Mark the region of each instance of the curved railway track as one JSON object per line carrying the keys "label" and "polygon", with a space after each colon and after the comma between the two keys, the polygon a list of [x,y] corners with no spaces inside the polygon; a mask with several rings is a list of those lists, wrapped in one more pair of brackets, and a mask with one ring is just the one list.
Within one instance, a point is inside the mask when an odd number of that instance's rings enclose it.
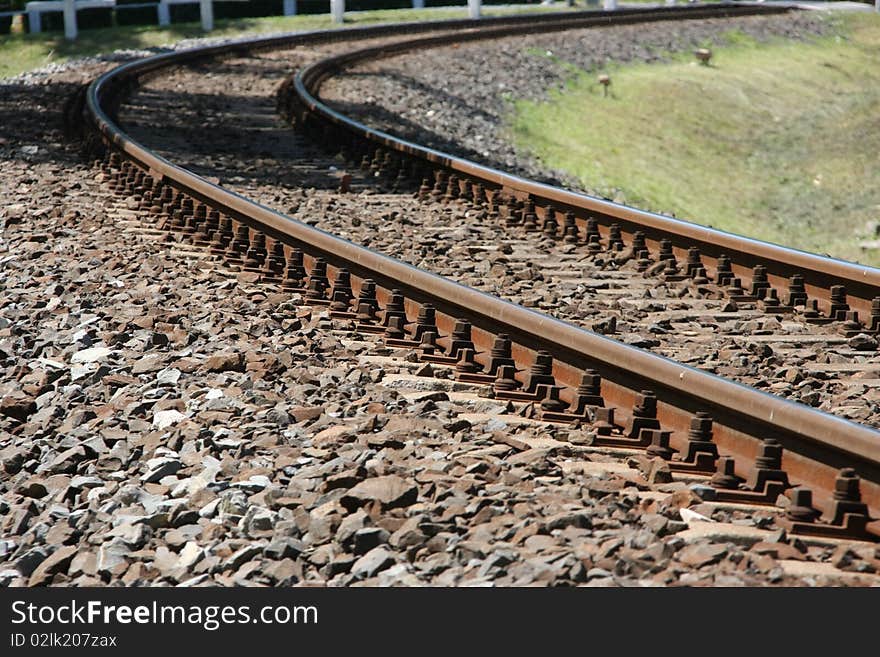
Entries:
{"label": "curved railway track", "polygon": [[524,180],[377,132],[334,111],[316,97],[322,80],[364,59],[465,39],[497,38],[539,29],[560,30],[622,21],[633,22],[766,11],[722,6],[696,9],[575,14],[564,17],[523,18],[371,28],[263,39],[164,55],[125,65],[95,80],[84,96],[85,142],[93,155],[100,156],[117,192],[132,195],[166,227],[268,281],[304,295],[308,303],[326,308],[338,325],[359,334],[375,334],[438,370],[453,370],[459,381],[484,386],[487,393],[523,406],[536,420],[588,426],[593,446],[621,450],[646,449],[650,456],[663,458],[675,476],[701,484],[702,495],[719,503],[774,506],[786,491],[791,501],[778,523],[797,534],[874,540],[877,536],[876,509],[880,508],[880,432],[702,372],[463,286],[316,229],[220,187],[145,148],[120,129],[116,116],[121,105],[144,81],[171,68],[213,58],[336,40],[379,38],[434,31],[440,34],[385,43],[324,59],[300,71],[279,92],[279,105],[301,131],[344,153],[399,186],[415,185],[420,195],[465,201],[506,223],[561,240],[588,253],[612,253],[670,281],[688,279],[742,304],[754,304],[768,312],[798,313],[805,320],[821,324],[836,322],[853,332],[877,332],[879,271],[743,238]]}

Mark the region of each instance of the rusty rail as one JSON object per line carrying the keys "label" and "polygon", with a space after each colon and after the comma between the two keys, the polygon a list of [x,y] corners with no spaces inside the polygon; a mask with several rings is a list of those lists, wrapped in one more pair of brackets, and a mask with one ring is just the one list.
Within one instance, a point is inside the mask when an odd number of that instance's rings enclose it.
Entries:
{"label": "rusty rail", "polygon": [[[521,178],[456,156],[419,145],[369,127],[338,112],[319,100],[318,91],[325,80],[361,62],[393,56],[407,51],[440,46],[455,42],[496,38],[525,32],[523,25],[466,34],[431,36],[348,52],[319,61],[297,73],[282,102],[288,114],[309,129],[316,129],[318,123],[333,127],[337,134],[325,133],[325,137],[341,142],[340,134],[429,165],[437,172],[452,174],[504,196],[532,202],[539,222],[551,211],[561,215],[573,211],[580,233],[585,232],[589,218],[597,221],[601,241],[607,240],[610,225],[618,225],[623,236],[631,239],[636,232],[642,233],[647,251],[657,254],[663,239],[668,240],[677,260],[686,260],[697,249],[701,264],[711,279],[718,279],[718,257],[725,256],[731,261],[720,282],[725,283],[736,277],[744,290],[738,295],[763,299],[767,288],[778,290],[779,305],[786,306],[789,294],[802,292],[815,301],[816,321],[832,318],[861,324],[874,331],[880,328],[880,269],[822,256],[742,236]],[[667,19],[672,17],[628,15],[613,23]],[[708,7],[692,12],[691,18],[719,16]],[[586,24],[597,26],[610,24],[612,17],[600,16]],[[542,31],[573,27],[560,24],[546,26]],[[756,280],[760,280],[756,295],[751,292]],[[801,281],[792,285],[793,276],[801,276]],[[756,278],[755,267],[763,268]]]}
{"label": "rusty rail", "polygon": [[[860,497],[873,510],[880,509],[880,432],[781,399],[643,351],[474,290],[328,234],[222,188],[162,158],[128,137],[111,117],[122,100],[143,76],[158,74],[164,67],[253,48],[280,47],[341,37],[339,31],[259,40],[159,56],[122,66],[98,78],[88,90],[84,112],[92,133],[86,145],[100,157],[117,190],[137,197],[142,205],[196,242],[206,244],[288,289],[301,291],[310,303],[328,306],[334,315],[357,324],[358,330],[383,333],[388,340],[415,348],[425,361],[454,364],[461,378],[493,385],[496,396],[532,402],[539,417],[552,421],[577,422],[594,428],[597,444],[649,447],[662,454],[666,444],[689,456],[669,462],[676,469],[698,475],[712,475],[706,464],[719,470],[713,478],[719,500],[743,499],[773,505],[778,494],[795,484],[811,486],[815,493],[813,501],[799,488],[790,520],[794,530],[868,537],[880,533],[859,502],[859,480],[838,470],[854,467],[861,478]],[[609,205],[484,169],[500,185],[525,185],[530,194],[539,189],[550,198],[582,203],[667,227],[667,218]],[[475,166],[409,143],[399,146],[458,167]],[[808,522],[812,504],[824,511],[830,524]],[[346,120],[313,100],[311,108],[340,123]],[[357,29],[358,37],[390,34],[389,28]],[[641,12],[645,21],[672,16],[671,12]],[[733,472],[746,479],[745,485],[731,485]],[[240,246],[223,242],[233,232]],[[825,260],[804,254],[807,263]],[[369,133],[393,144],[391,136]],[[635,20],[637,12],[628,12],[624,20]],[[488,20],[481,29],[496,29]],[[548,20],[550,30],[562,27]]]}

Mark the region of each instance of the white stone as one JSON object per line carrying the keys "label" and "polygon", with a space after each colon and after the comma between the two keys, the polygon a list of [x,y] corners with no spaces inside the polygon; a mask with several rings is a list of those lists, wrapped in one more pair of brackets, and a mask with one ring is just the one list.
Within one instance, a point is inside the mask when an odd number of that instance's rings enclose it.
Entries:
{"label": "white stone", "polygon": [[89,335],[90,331],[87,329],[81,329],[73,334],[70,342],[74,343],[83,341],[90,336]]}
{"label": "white stone", "polygon": [[174,474],[182,468],[183,464],[178,460],[170,458],[155,458],[147,461],[146,465],[147,469],[147,473],[140,478],[143,483],[155,483],[168,476]]}
{"label": "white stone", "polygon": [[217,508],[222,498],[216,498],[206,504],[200,509],[198,513],[200,517],[206,518],[210,518],[214,516],[217,510]]}
{"label": "white stone", "polygon": [[67,367],[64,363],[54,360],[47,358],[37,358],[37,362],[43,365],[57,369],[64,369]]}
{"label": "white stone", "polygon": [[100,478],[93,476],[87,476],[79,475],[72,478],[69,485],[73,488],[77,489],[86,488],[91,488],[103,486],[104,482]]}
{"label": "white stone", "polygon": [[184,569],[189,569],[204,558],[204,550],[194,541],[188,541],[180,551],[177,566]]}
{"label": "white stone", "polygon": [[181,371],[175,368],[165,368],[157,373],[156,378],[158,384],[163,385],[176,385],[181,375]]}
{"label": "white stone", "polygon": [[126,562],[125,557],[130,551],[121,540],[116,539],[112,541],[104,544],[99,548],[97,558],[97,568],[98,572],[106,572]]}
{"label": "white stone", "polygon": [[166,428],[186,418],[186,415],[174,409],[169,409],[154,413],[152,424],[154,428],[161,430]]}
{"label": "white stone", "polygon": [[71,363],[76,363],[80,364],[85,363],[94,363],[106,359],[109,355],[113,353],[113,350],[107,347],[92,347],[75,352],[71,357]]}
{"label": "white stone", "polygon": [[70,380],[75,381],[84,377],[97,370],[90,364],[85,364],[83,365],[73,365],[70,369]]}
{"label": "white stone", "polygon": [[697,522],[714,522],[711,518],[686,508],[679,509],[679,512],[682,519],[685,523]]}

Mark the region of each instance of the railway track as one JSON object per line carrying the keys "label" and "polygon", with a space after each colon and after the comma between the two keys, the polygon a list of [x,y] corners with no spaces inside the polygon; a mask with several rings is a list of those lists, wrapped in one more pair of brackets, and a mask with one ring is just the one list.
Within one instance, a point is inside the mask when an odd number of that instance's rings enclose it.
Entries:
{"label": "railway track", "polygon": [[[878,416],[872,393],[870,372],[878,367],[871,335],[846,336],[838,323],[815,325],[788,314],[766,314],[753,303],[734,304],[715,291],[690,284],[691,279],[669,282],[638,271],[638,262],[603,253],[593,257],[575,245],[493,220],[488,212],[457,200],[413,202],[408,192],[394,191],[394,180],[377,188],[375,171],[346,166],[339,157],[306,149],[307,137],[293,139],[276,118],[269,99],[291,61],[297,66],[329,54],[325,51],[232,59],[181,69],[145,85],[126,103],[123,114],[127,131],[145,144],[202,175],[222,177],[224,186],[273,207],[282,207],[333,233],[508,300],[542,310],[563,319],[694,366],[876,427]],[[170,111],[179,117],[174,132],[153,133],[151,126]],[[352,194],[337,193],[343,169],[352,177]],[[218,77],[229,91],[228,97],[212,95]],[[217,138],[207,143],[198,137],[206,124]],[[360,192],[367,189],[380,191],[365,197]],[[581,30],[571,36],[589,35],[590,30]]]}
{"label": "railway track", "polygon": [[[94,131],[86,137],[90,148],[102,158],[115,190],[134,197],[165,228],[200,247],[207,247],[237,267],[327,310],[336,328],[351,331],[355,338],[374,335],[428,366],[422,372],[437,372],[512,404],[532,420],[581,427],[591,448],[616,451],[645,450],[678,478],[698,485],[701,494],[717,503],[773,508],[788,491],[787,511],[775,522],[805,536],[874,540],[877,527],[870,510],[879,507],[878,432],[659,357],[455,283],[304,225],[182,169],[131,140],[113,120],[126,98],[152,76],[166,75],[168,67],[342,37],[338,32],[211,48],[132,63],[102,77],[89,88],[85,110]],[[876,271],[760,243],[535,184],[400,141],[349,120],[319,102],[315,93],[326,76],[364,59],[464,38],[495,38],[530,29],[514,21],[491,22],[471,32],[409,39],[331,57],[304,68],[281,91],[282,106],[301,131],[364,163],[368,173],[336,182],[345,186],[375,183],[376,175],[389,178],[385,186],[416,190],[419,196],[454,204],[523,232],[524,245],[538,232],[559,247],[612,260],[670,283],[692,284],[702,291],[772,315],[796,313],[819,326],[842,325],[857,333],[877,331],[871,312],[878,282]],[[542,22],[546,29],[571,29],[610,20],[591,15]],[[698,15],[690,12],[626,12],[625,22]],[[357,30],[343,37],[387,37],[395,30]],[[730,10],[704,10],[713,16]]]}

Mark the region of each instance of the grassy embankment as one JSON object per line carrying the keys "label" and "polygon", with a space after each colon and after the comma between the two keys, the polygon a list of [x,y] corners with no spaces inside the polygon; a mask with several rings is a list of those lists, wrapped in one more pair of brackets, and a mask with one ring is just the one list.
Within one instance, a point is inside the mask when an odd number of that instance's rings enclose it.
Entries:
{"label": "grassy embankment", "polygon": [[880,266],[880,250],[862,248],[860,242],[877,239],[874,226],[880,222],[880,15],[860,14],[834,17],[836,35],[804,42],[780,40],[761,45],[735,32],[729,35],[725,46],[714,50],[711,66],[698,65],[691,53],[674,56],[669,63],[610,66],[611,93],[605,98],[595,72],[575,71],[565,90],[551,93],[548,102],[516,102],[511,117],[512,136],[518,146],[534,153],[547,166],[570,173],[592,192],[639,207],[659,211],[727,230],[807,250]]}
{"label": "grassy embankment", "polygon": [[[69,43],[58,33],[0,35],[0,78],[8,77],[53,63],[62,63],[71,59],[122,49],[143,49],[167,45],[183,39],[201,37],[239,37],[264,33],[326,29],[335,27],[328,14],[218,20],[215,25],[216,29],[209,34],[203,33],[199,23],[181,23],[162,28],[154,26],[124,26],[80,31],[78,40]],[[467,8],[457,9],[381,10],[346,13],[345,26],[380,23],[467,18]],[[511,7],[483,6],[483,14],[489,16],[530,12],[562,11],[571,10],[558,1],[554,6],[526,5]]]}

